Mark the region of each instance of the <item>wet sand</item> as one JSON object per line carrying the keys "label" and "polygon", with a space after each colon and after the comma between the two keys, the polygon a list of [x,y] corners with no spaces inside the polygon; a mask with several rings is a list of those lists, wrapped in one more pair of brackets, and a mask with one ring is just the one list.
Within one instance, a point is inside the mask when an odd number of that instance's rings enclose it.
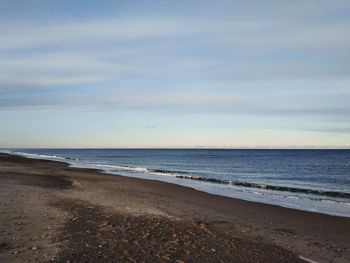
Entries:
{"label": "wet sand", "polygon": [[156,181],[103,174],[95,170],[72,168],[64,163],[32,159],[0,153],[0,262],[203,262],[302,262],[301,257],[320,262],[350,262],[350,218],[330,216],[212,195],[184,187]]}

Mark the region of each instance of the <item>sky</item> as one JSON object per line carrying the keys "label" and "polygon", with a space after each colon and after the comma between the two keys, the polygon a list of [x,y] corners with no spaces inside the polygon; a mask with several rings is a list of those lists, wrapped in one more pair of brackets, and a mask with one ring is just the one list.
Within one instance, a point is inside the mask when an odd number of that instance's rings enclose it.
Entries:
{"label": "sky", "polygon": [[80,148],[109,147],[161,147],[306,148],[350,148],[350,0],[245,1],[223,0],[214,1],[154,0],[147,1],[31,0],[0,0],[0,147],[76,147]]}

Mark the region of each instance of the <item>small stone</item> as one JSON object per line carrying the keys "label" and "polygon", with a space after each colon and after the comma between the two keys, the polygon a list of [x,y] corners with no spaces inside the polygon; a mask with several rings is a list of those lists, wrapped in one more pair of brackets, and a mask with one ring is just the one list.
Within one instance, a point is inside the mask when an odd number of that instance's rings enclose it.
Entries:
{"label": "small stone", "polygon": [[136,240],[132,242],[134,243],[133,244],[137,246],[139,246],[138,240],[137,242]]}
{"label": "small stone", "polygon": [[39,246],[34,246],[30,248],[33,250],[38,250],[39,248]]}
{"label": "small stone", "polygon": [[167,256],[161,256],[162,259],[166,261],[169,261],[171,259]]}

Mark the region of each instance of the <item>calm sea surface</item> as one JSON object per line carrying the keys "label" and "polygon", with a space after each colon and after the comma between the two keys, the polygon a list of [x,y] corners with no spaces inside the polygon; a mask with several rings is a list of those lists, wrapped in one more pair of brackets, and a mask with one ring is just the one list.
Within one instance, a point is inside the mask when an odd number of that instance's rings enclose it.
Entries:
{"label": "calm sea surface", "polygon": [[109,173],[164,181],[192,187],[198,190],[220,195],[253,201],[274,204],[282,206],[334,215],[338,215],[350,217],[350,150],[253,150],[189,149],[10,149],[9,151],[30,157],[65,161],[76,167],[85,167],[101,169]]}

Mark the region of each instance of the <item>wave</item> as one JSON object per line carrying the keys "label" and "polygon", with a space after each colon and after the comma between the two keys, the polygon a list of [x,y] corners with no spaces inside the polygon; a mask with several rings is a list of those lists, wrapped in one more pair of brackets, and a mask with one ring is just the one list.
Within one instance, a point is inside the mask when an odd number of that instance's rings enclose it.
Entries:
{"label": "wave", "polygon": [[155,175],[164,176],[169,176],[174,177],[180,179],[193,180],[212,183],[228,185],[232,185],[241,187],[252,188],[267,190],[298,193],[311,194],[321,196],[344,198],[350,199],[350,193],[337,191],[333,191],[314,189],[274,185],[248,182],[240,181],[236,180],[234,181],[222,179],[204,177],[191,175],[186,172],[182,171],[178,171],[158,169],[153,169],[142,167],[137,167],[114,165],[96,165],[99,167],[103,167],[115,169],[140,173],[147,173]]}
{"label": "wave", "polygon": [[100,164],[96,164],[96,167],[106,168],[111,169],[120,170],[136,172],[148,173],[149,171],[149,169],[148,168],[140,167],[134,167],[128,166],[116,165]]}
{"label": "wave", "polygon": [[177,178],[195,180],[214,183],[232,185],[243,187],[262,189],[269,190],[280,191],[309,194],[324,196],[344,198],[349,198],[350,200],[350,193],[336,191],[332,191],[312,189],[300,188],[284,186],[271,185],[267,184],[253,183],[248,182],[224,180],[213,178],[198,177],[190,176],[176,176]]}
{"label": "wave", "polygon": [[37,154],[31,153],[19,152],[15,152],[7,151],[8,153],[13,154],[21,155],[27,157],[36,158],[51,159],[55,159],[75,161],[79,161],[81,159],[76,158],[66,157],[54,155]]}
{"label": "wave", "polygon": [[177,171],[158,169],[154,169],[142,167],[136,167],[120,165],[119,165],[98,164],[96,166],[101,168],[105,168],[123,171],[128,171],[142,173],[148,173],[156,175],[165,176],[170,176],[175,177],[182,174],[186,174],[186,172],[181,171]]}

